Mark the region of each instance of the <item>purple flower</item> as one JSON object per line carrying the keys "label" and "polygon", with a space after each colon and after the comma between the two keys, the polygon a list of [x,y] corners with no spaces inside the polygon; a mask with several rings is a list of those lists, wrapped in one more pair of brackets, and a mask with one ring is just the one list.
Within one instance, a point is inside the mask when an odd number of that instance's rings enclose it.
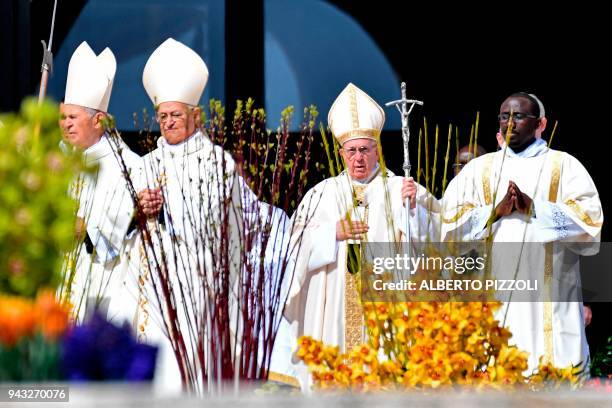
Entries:
{"label": "purple flower", "polygon": [[132,357],[129,365],[126,370],[125,379],[129,381],[148,381],[152,380],[155,369],[156,356],[158,351],[157,347],[152,346],[145,344],[136,343],[132,351]]}
{"label": "purple flower", "polygon": [[75,327],[66,334],[63,339],[61,365],[65,378],[71,381],[123,380],[130,381],[149,381],[153,378],[157,353],[157,347],[137,343],[131,334],[129,326],[118,327],[112,324],[96,313],[86,324]]}

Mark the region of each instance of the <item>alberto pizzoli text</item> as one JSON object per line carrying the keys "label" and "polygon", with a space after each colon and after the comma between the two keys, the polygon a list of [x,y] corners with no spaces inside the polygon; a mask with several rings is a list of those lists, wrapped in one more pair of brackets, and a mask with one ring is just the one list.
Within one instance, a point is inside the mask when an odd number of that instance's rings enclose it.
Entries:
{"label": "alberto pizzoli text", "polygon": [[388,290],[395,291],[476,291],[484,290],[503,291],[538,291],[538,283],[536,279],[530,280],[517,280],[489,279],[483,280],[475,279],[471,280],[467,279],[463,280],[445,279],[414,281],[404,279],[393,282],[386,282],[380,279],[373,280],[373,289],[377,291],[384,291]]}

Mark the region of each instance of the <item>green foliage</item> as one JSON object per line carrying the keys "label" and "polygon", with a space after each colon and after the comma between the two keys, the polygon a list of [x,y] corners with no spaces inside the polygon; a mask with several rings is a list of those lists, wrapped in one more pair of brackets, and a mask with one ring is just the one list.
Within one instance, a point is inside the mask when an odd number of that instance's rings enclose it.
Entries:
{"label": "green foliage", "polygon": [[48,101],[39,106],[34,98],[23,101],[20,113],[0,115],[0,203],[0,292],[33,297],[40,287],[47,286],[54,287],[59,283],[63,251],[69,250],[74,238],[74,218],[76,204],[68,194],[71,181],[81,168],[80,161],[71,153],[64,153],[59,146],[61,135],[58,123],[58,106]]}
{"label": "green foliage", "polygon": [[604,347],[600,347],[593,357],[591,364],[591,375],[595,377],[605,377],[609,378],[612,374],[612,336],[607,338],[607,343]]}
{"label": "green foliage", "polygon": [[47,340],[41,333],[32,336],[24,337],[13,347],[7,348],[0,343],[0,382],[9,381],[9,382],[28,381],[43,381],[56,380],[60,379],[59,365],[60,353],[60,342]]}

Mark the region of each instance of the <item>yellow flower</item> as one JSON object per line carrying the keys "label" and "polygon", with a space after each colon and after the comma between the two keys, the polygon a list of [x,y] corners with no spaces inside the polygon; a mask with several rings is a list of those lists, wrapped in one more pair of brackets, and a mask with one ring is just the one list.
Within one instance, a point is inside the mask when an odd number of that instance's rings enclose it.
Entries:
{"label": "yellow flower", "polygon": [[[509,386],[522,386],[527,380],[523,374],[527,367],[527,354],[507,344],[511,334],[495,320],[494,313],[500,306],[499,302],[452,303],[448,302],[404,302],[400,303],[378,302],[364,304],[364,321],[368,342],[342,354],[337,347],[330,347],[309,338],[300,338],[298,354],[307,365],[312,373],[316,388],[322,389],[345,389],[365,392],[417,387],[437,388],[454,384],[498,388]],[[528,379],[533,390],[548,382],[577,384],[579,378],[575,367],[558,369],[541,363],[538,371]]]}
{"label": "yellow flower", "polygon": [[453,372],[457,373],[466,374],[475,370],[477,362],[472,356],[465,352],[456,352],[451,355],[450,359],[450,363]]}
{"label": "yellow flower", "polygon": [[388,319],[389,317],[389,306],[385,303],[380,302],[376,304],[375,313],[376,317],[379,321],[383,321]]}
{"label": "yellow flower", "polygon": [[363,344],[363,345],[355,347],[350,354],[350,359],[353,361],[368,364],[373,364],[377,363],[377,355],[376,351],[367,344]]}

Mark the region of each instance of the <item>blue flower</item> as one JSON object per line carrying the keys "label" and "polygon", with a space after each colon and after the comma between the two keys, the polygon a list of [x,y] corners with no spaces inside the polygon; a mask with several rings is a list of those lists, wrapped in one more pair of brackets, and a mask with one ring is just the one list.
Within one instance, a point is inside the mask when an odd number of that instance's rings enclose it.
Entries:
{"label": "blue flower", "polygon": [[70,381],[101,381],[105,380],[120,381],[149,381],[153,378],[157,353],[157,347],[137,343],[131,333],[128,325],[118,327],[112,324],[96,312],[86,324],[75,327],[64,336],[62,347],[62,355],[61,366],[66,379]]}

